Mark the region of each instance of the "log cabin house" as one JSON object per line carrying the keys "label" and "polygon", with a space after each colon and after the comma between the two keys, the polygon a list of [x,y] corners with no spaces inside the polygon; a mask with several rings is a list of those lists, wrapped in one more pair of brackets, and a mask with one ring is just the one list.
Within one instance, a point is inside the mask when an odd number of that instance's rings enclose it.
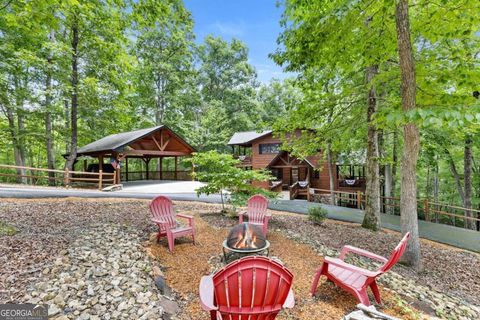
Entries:
{"label": "log cabin house", "polygon": [[[316,155],[300,159],[293,156],[288,152],[281,149],[282,141],[274,135],[270,129],[262,132],[251,131],[247,132],[238,132],[233,135],[228,143],[231,147],[234,156],[241,160],[240,167],[247,169],[268,169],[276,179],[269,182],[253,182],[258,186],[276,191],[289,190],[291,199],[299,197],[308,197],[309,188],[319,189],[320,193],[328,193],[330,188],[328,164],[320,150]],[[365,169],[363,164],[351,164],[341,160],[334,165],[334,182],[335,190],[354,193],[365,190]]]}

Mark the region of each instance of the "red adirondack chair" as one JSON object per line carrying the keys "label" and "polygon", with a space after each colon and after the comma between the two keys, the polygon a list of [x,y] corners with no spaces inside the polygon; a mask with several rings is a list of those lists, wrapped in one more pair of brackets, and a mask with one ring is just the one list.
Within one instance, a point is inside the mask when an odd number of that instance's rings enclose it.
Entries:
{"label": "red adirondack chair", "polygon": [[[410,233],[406,233],[404,237],[396,247],[388,259],[365,250],[360,249],[352,246],[344,246],[338,258],[325,257],[323,264],[316,273],[311,289],[311,294],[314,295],[317,288],[320,277],[324,275],[338,286],[352,294],[364,305],[369,306],[370,302],[367,292],[367,288],[370,287],[375,299],[378,304],[381,304],[380,294],[376,282],[376,278],[391,269],[398,261],[403,254],[405,250]],[[384,263],[376,271],[372,271],[355,266],[344,262],[345,255],[350,252]]]}
{"label": "red adirondack chair", "polygon": [[[181,214],[176,214],[173,208],[173,203],[168,197],[162,196],[157,196],[150,204],[150,209],[152,216],[152,221],[157,224],[159,229],[157,237],[157,241],[159,241],[161,237],[166,236],[168,241],[169,251],[173,252],[175,239],[184,236],[191,235],[195,245],[195,236],[194,221],[192,216]],[[181,226],[177,225],[176,217],[184,218],[188,220],[188,226]]]}
{"label": "red adirondack chair", "polygon": [[282,308],[294,308],[294,296],[291,288],[293,279],[292,273],[276,261],[262,256],[247,256],[229,264],[212,276],[206,276],[202,277],[199,288],[200,294],[200,301],[203,309],[210,312],[211,320],[232,319],[236,320],[247,319],[253,320],[260,319],[274,319]]}
{"label": "red adirondack chair", "polygon": [[248,223],[260,226],[262,229],[263,234],[266,238],[268,222],[271,217],[271,215],[267,213],[268,199],[261,195],[253,195],[248,201],[247,211],[241,212],[239,214],[239,223],[243,223],[244,214],[246,213],[248,217]]}

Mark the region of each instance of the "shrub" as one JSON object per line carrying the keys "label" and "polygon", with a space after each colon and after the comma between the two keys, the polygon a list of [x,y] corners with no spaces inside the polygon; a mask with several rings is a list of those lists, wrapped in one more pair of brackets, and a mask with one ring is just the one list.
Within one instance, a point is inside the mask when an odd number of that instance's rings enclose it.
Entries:
{"label": "shrub", "polygon": [[3,235],[10,236],[11,236],[17,233],[17,230],[12,226],[6,223],[7,222],[0,221],[0,236],[5,236]]}
{"label": "shrub", "polygon": [[318,225],[322,225],[328,214],[326,209],[320,206],[313,206],[308,209],[308,219],[313,222],[313,223]]}

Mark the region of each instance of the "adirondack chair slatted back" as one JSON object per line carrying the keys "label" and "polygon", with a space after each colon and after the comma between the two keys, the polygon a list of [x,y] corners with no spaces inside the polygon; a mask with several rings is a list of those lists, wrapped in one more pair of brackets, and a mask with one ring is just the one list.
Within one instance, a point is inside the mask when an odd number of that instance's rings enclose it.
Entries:
{"label": "adirondack chair slatted back", "polygon": [[388,260],[379,270],[383,273],[388,271],[396,264],[403,254],[406,248],[406,246],[408,242],[409,237],[409,233],[407,232],[391,254]]}
{"label": "adirondack chair slatted back", "polygon": [[264,218],[267,212],[268,200],[268,199],[261,195],[255,195],[250,198],[249,197],[247,211],[249,222],[254,223],[262,223],[264,222]]}
{"label": "adirondack chair slatted back", "polygon": [[[167,225],[171,228],[176,228],[177,224],[176,219],[176,214],[173,208],[173,204],[171,200],[164,196],[157,196],[150,204],[150,210],[153,218],[169,224]],[[161,228],[164,229],[163,225]]]}
{"label": "adirondack chair slatted back", "polygon": [[274,319],[277,313],[282,309],[292,284],[293,276],[291,272],[278,263],[265,257],[255,256],[250,256],[235,261],[231,263],[214,275],[213,280],[215,291],[215,300],[223,319],[233,319],[237,320],[248,319],[254,320],[265,319]]}

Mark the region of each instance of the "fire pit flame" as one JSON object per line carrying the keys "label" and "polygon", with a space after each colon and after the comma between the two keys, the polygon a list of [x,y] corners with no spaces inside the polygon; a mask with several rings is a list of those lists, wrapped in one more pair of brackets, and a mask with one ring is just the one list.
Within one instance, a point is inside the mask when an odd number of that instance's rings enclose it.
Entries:
{"label": "fire pit flame", "polygon": [[239,224],[232,228],[227,238],[223,243],[224,262],[228,262],[246,255],[262,255],[266,254],[268,257],[270,244],[263,234],[261,229],[258,225],[243,223],[244,224]]}
{"label": "fire pit flame", "polygon": [[239,232],[237,236],[238,240],[233,246],[234,248],[241,249],[247,248],[251,249],[255,249],[258,248],[256,244],[257,237],[255,231],[249,224],[244,224],[243,227],[243,232]]}

